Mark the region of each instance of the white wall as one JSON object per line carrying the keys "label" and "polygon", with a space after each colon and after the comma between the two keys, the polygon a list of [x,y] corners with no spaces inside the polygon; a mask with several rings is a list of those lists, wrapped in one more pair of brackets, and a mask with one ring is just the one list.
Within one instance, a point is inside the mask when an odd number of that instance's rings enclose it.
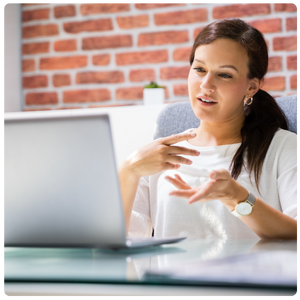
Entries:
{"label": "white wall", "polygon": [[4,112],[16,112],[22,110],[22,93],[21,70],[21,4],[7,4],[4,8],[4,100]]}
{"label": "white wall", "polygon": [[157,117],[159,113],[167,104],[163,104],[161,105],[148,105],[126,106],[101,108],[81,109],[61,110],[43,111],[21,112],[9,112],[4,114],[5,118],[41,118],[51,116],[85,115],[97,113],[107,113],[110,117],[113,140],[115,151],[115,155],[117,167],[119,167],[126,157],[139,148],[153,141],[153,136]]}

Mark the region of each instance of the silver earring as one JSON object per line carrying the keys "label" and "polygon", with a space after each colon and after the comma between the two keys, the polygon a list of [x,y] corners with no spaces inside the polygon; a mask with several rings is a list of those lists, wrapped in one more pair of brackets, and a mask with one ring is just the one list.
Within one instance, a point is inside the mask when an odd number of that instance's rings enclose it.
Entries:
{"label": "silver earring", "polygon": [[253,97],[245,97],[244,100],[244,104],[247,105],[251,105],[253,101]]}

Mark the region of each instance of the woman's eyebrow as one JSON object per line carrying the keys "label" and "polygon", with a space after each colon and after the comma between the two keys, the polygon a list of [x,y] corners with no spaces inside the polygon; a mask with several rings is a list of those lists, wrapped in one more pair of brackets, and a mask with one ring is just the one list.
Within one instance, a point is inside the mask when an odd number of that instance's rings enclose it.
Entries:
{"label": "woman's eyebrow", "polygon": [[[235,66],[231,65],[221,65],[223,66],[219,66],[219,68],[231,68],[237,71],[238,72],[239,72],[237,68]],[[195,62],[196,61],[205,65],[205,62],[195,58]]]}

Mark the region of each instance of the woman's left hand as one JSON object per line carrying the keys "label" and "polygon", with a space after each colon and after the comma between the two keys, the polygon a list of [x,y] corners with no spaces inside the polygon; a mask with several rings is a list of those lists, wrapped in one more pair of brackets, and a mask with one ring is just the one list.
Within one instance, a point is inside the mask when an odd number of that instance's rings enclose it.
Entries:
{"label": "woman's left hand", "polygon": [[248,195],[248,191],[233,179],[230,174],[226,169],[220,169],[209,172],[209,180],[197,187],[192,187],[183,181],[180,176],[176,174],[174,178],[167,176],[164,178],[167,180],[179,189],[171,192],[169,195],[172,195],[180,197],[187,198],[190,204],[197,201],[202,202],[219,199],[228,209],[233,210],[237,203],[247,199]]}

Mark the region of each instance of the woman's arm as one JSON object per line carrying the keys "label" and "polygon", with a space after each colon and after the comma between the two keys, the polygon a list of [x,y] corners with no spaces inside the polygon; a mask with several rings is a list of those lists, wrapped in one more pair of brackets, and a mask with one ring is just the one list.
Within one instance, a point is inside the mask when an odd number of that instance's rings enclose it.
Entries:
{"label": "woman's arm", "polygon": [[[265,239],[297,239],[297,221],[289,216],[284,214],[263,201],[259,198],[255,197],[254,205],[251,213],[247,216],[239,217],[240,221],[241,220],[255,232],[260,238]],[[235,186],[233,192],[240,195],[244,195],[243,198],[236,199],[232,201],[223,201],[223,204],[231,211],[233,211],[238,203],[243,201],[248,198],[248,191],[242,186],[235,181],[236,188]]]}
{"label": "woman's arm", "polygon": [[137,150],[124,161],[119,168],[118,172],[124,212],[126,227],[126,231],[128,234],[131,213],[137,190],[140,178],[143,176],[153,175],[162,171],[179,168],[181,163],[190,165],[193,162],[179,155],[186,155],[197,156],[201,153],[195,150],[171,145],[182,141],[191,139],[196,137],[196,133],[183,133],[164,138],[158,139]]}
{"label": "woman's arm", "polygon": [[[231,211],[233,211],[238,203],[243,202],[248,198],[248,191],[230,176],[230,173],[224,169],[213,171],[210,174],[210,180],[195,188],[189,186],[176,174],[174,178],[167,176],[166,179],[177,187],[179,190],[170,192],[171,195],[187,198],[190,204],[197,201],[202,202],[218,199]],[[257,197],[252,211],[248,216],[238,217],[248,226],[262,239],[297,239],[297,221],[272,207]]]}

